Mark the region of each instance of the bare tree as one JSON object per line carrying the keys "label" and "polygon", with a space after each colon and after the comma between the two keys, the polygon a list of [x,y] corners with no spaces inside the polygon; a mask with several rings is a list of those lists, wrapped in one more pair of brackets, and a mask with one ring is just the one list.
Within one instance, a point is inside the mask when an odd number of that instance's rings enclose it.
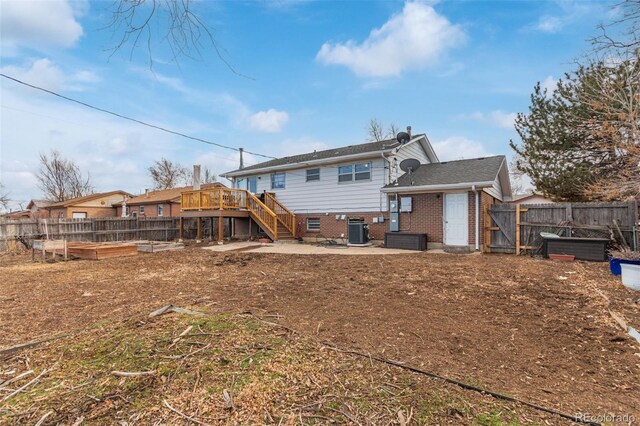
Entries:
{"label": "bare tree", "polygon": [[608,162],[613,172],[596,181],[587,191],[588,198],[603,199],[640,199],[640,58],[636,57],[615,65],[599,62],[578,70],[578,75],[581,76],[582,84],[579,94],[581,103],[590,118],[582,123],[582,127],[593,135],[596,142],[595,148],[608,154]]}
{"label": "bare tree", "polygon": [[517,164],[518,160],[515,155],[509,162],[509,174],[512,193],[514,195],[519,195],[524,194],[526,189],[523,181],[525,174],[519,170]]}
{"label": "bare tree", "polygon": [[[246,77],[238,72],[234,68],[225,57],[225,51],[214,36],[212,28],[203,20],[199,14],[193,11],[191,0],[115,0],[110,10],[111,14],[111,19],[104,29],[111,29],[115,44],[112,48],[112,54],[130,45],[130,59],[138,48],[142,47],[146,49],[150,68],[153,68],[153,57],[154,43],[166,43],[170,49],[174,62],[178,63],[179,57],[197,58],[201,57],[201,51],[211,46],[220,60],[235,74]],[[200,6],[207,3],[203,2]]]}
{"label": "bare tree", "polygon": [[163,157],[159,160],[156,160],[153,165],[148,168],[149,173],[154,185],[154,189],[162,190],[174,188],[183,184],[187,185],[190,179],[190,175],[188,169]]}
{"label": "bare tree", "polygon": [[205,166],[202,172],[201,183],[205,184],[218,182],[216,176],[209,168]]}
{"label": "bare tree", "polygon": [[71,160],[63,158],[58,151],[52,150],[49,155],[45,154],[40,154],[40,169],[37,177],[38,185],[43,192],[45,198],[50,201],[61,201],[82,196],[87,195],[93,192],[93,187],[90,181],[90,176],[83,177],[79,166]]}
{"label": "bare tree", "polygon": [[9,195],[8,193],[4,191],[4,187],[0,182],[0,208],[4,209],[8,209],[10,201]]}
{"label": "bare tree", "polygon": [[367,129],[368,136],[368,140],[372,142],[376,142],[389,139],[394,139],[400,130],[399,130],[398,126],[393,123],[390,124],[386,130],[384,126],[381,121],[376,118],[372,118],[369,122]]}

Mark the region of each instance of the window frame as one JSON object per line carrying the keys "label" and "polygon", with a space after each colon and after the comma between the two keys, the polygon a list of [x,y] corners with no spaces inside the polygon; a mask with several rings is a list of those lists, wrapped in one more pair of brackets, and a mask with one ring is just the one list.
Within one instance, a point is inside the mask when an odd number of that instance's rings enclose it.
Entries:
{"label": "window frame", "polygon": [[[306,218],[306,230],[309,232],[320,232],[321,226],[321,221],[319,217],[309,217],[311,218]],[[310,221],[317,221],[317,227],[316,229],[314,224],[314,228],[310,228]]]}
{"label": "window frame", "polygon": [[[354,182],[353,181],[353,171],[354,167],[353,164],[349,164],[351,165],[346,165],[338,166],[338,183]],[[347,169],[345,168],[349,168],[350,171],[347,173],[342,172],[341,169]],[[340,179],[344,176],[348,176],[350,178],[346,179]]]}
{"label": "window frame", "polygon": [[[338,184],[353,183],[371,181],[372,179],[372,162],[370,161],[368,162],[358,163],[354,163],[346,165],[338,165]],[[365,171],[358,171],[358,166],[363,167],[367,170]],[[341,171],[341,169],[346,169],[350,169],[349,173]],[[363,176],[366,172],[367,176],[365,177]],[[359,178],[358,175],[362,176]]]}
{"label": "window frame", "polygon": [[145,213],[145,207],[144,205],[140,205],[138,211],[139,209],[139,214],[141,214],[141,215]]}
{"label": "window frame", "polygon": [[158,204],[157,207],[157,216],[159,217],[163,217],[164,213],[164,205],[162,204]]}
{"label": "window frame", "polygon": [[[284,172],[279,173],[275,172],[277,173],[271,173],[271,178],[270,176],[271,183],[270,188],[271,186],[271,190],[285,189],[286,187],[286,173]],[[274,186],[276,176],[278,176],[281,175],[282,177],[282,186]]]}
{"label": "window frame", "polygon": [[[306,169],[306,182],[311,182],[320,181],[320,177],[321,171],[320,173],[320,168],[313,168],[311,169]],[[310,173],[308,172],[315,172],[311,174],[312,179],[310,179]]]}

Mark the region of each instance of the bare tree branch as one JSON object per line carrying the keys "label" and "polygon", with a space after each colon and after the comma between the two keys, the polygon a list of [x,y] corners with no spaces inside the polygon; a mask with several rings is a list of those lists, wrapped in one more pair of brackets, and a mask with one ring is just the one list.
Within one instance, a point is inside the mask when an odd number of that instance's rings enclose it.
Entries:
{"label": "bare tree branch", "polygon": [[63,158],[58,151],[52,150],[49,155],[44,154],[40,154],[40,170],[37,178],[39,186],[47,200],[54,201],[61,201],[82,196],[87,195],[93,192],[93,187],[90,181],[90,176],[83,177],[79,167],[74,161]]}
{"label": "bare tree branch", "polygon": [[161,158],[160,160],[155,161],[153,165],[148,168],[149,173],[154,185],[154,189],[162,190],[174,188],[181,185],[187,185],[190,180],[190,175],[188,169],[165,158]]}
{"label": "bare tree branch", "polygon": [[129,56],[131,60],[135,51],[144,44],[150,68],[153,69],[155,44],[167,44],[171,52],[173,61],[178,64],[181,57],[200,60],[202,51],[212,47],[219,60],[233,73],[239,76],[252,79],[236,70],[226,57],[226,52],[214,36],[212,28],[197,14],[192,11],[191,0],[115,0],[110,8],[111,19],[103,29],[110,29],[115,40],[114,46],[109,49],[112,55],[130,45]]}
{"label": "bare tree branch", "polygon": [[4,209],[8,209],[9,205],[9,204],[11,200],[8,193],[4,191],[4,187],[0,182],[0,208]]}

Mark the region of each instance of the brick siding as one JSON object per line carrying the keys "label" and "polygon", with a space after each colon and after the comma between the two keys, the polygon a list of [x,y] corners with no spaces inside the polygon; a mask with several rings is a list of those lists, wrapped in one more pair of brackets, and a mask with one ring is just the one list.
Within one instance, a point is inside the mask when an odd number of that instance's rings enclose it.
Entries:
{"label": "brick siding", "polygon": [[[328,214],[300,214],[296,215],[298,222],[299,235],[305,238],[323,238],[340,239],[342,233],[347,239],[348,218],[354,218],[363,219],[369,226],[370,240],[384,240],[384,234],[389,231],[389,212],[371,213],[339,213],[333,212]],[[442,245],[444,228],[443,221],[444,193],[423,193],[421,194],[402,194],[412,198],[412,213],[403,212],[399,214],[400,232],[415,233],[426,233],[430,244]],[[468,191],[468,240],[471,247],[475,247],[475,192]],[[499,202],[486,192],[479,192],[480,201],[479,210],[479,244],[481,249],[484,242],[484,206]],[[320,218],[320,231],[307,231],[306,218]],[[373,224],[373,217],[384,217],[384,223]],[[343,215],[347,218],[343,220],[336,219],[336,215]]]}

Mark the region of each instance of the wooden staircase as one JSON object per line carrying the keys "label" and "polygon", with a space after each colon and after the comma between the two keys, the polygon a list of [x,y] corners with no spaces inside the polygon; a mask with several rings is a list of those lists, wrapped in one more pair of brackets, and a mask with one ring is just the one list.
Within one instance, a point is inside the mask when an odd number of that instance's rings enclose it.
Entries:
{"label": "wooden staircase", "polygon": [[212,215],[223,217],[237,217],[237,214],[244,212],[260,226],[273,241],[295,239],[296,216],[270,194],[265,192],[265,203],[248,190],[216,187],[209,189],[186,191],[181,194],[181,212],[194,212],[199,216],[205,217]]}

